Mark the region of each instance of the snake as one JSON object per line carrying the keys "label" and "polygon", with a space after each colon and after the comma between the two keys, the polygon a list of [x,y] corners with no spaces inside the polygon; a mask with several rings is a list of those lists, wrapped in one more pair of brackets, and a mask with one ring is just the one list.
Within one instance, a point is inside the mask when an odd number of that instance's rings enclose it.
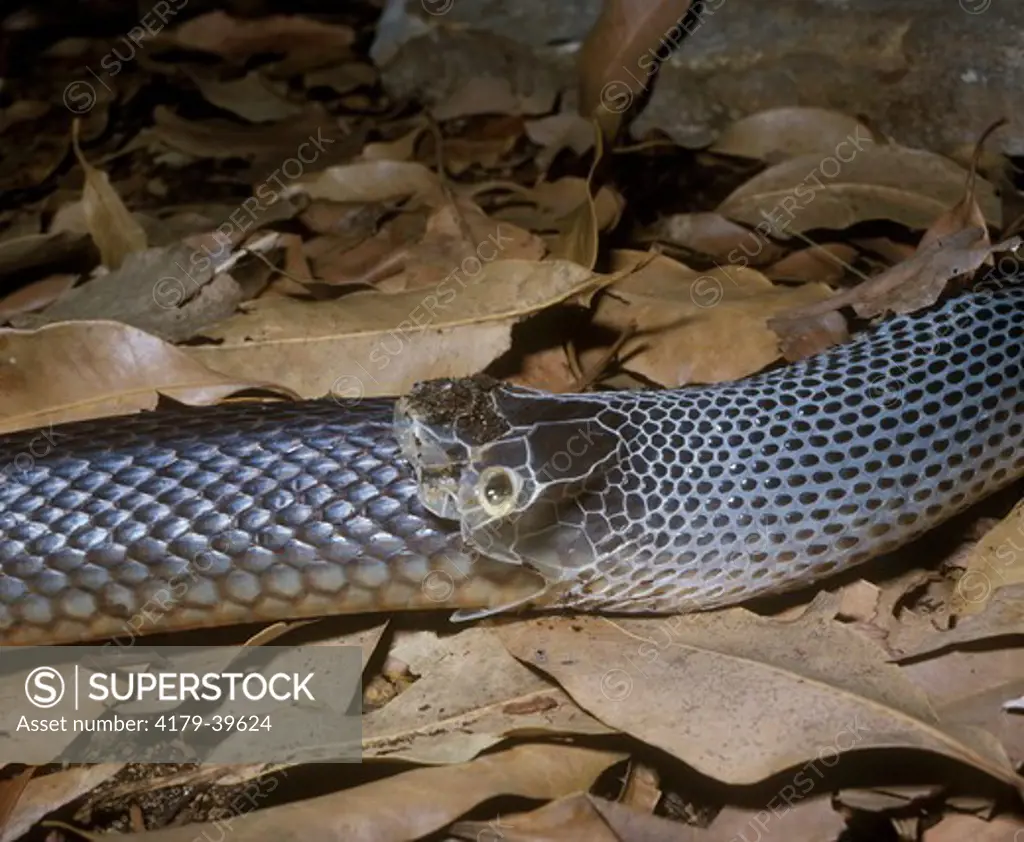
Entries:
{"label": "snake", "polygon": [[401,398],[325,399],[173,407],[53,426],[43,441],[37,429],[0,438],[0,645],[56,644],[351,613],[446,609],[456,622],[516,610],[673,614],[716,609],[813,585],[903,545],[1024,475],[1024,284],[1011,278],[951,297],[921,312],[892,317],[821,353],[733,382],[660,389],[552,394],[479,376],[420,382]]}

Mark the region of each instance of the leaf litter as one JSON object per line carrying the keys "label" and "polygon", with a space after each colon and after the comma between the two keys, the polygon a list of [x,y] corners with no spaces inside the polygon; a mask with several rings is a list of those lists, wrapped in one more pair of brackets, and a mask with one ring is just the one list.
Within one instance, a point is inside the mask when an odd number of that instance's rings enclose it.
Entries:
{"label": "leaf litter", "polygon": [[[449,94],[429,103],[393,101],[364,50],[376,22],[365,10],[321,15],[185,11],[93,90],[66,90],[74,62],[109,56],[110,40],[90,35],[40,56],[38,79],[15,73],[0,118],[0,180],[9,197],[0,210],[0,429],[50,431],[64,421],[160,409],[160,404],[402,394],[417,380],[490,371],[543,389],[728,382],[847,340],[863,320],[922,309],[998,260],[1019,261],[1019,240],[1004,218],[991,175],[1011,208],[1021,197],[1007,159],[982,148],[999,124],[980,132],[969,166],[879,135],[854,114],[797,105],[741,116],[698,156],[659,140],[627,146],[623,135],[666,48],[687,49],[681,25],[689,4],[609,2],[578,60],[579,103],[490,74],[451,80]],[[973,532],[963,553],[923,543],[898,556],[903,568],[876,572],[764,617],[742,609],[659,620],[510,618],[436,632],[424,616],[396,634],[382,626],[322,642],[361,644],[364,654],[364,756],[374,764],[373,780],[338,769],[329,782],[307,766],[183,767],[160,774],[111,764],[14,773],[5,781],[3,840],[15,840],[47,818],[51,835],[115,830],[114,838],[194,839],[218,831],[216,810],[243,786],[293,784],[290,803],[272,797],[234,822],[243,839],[415,840],[429,834],[514,840],[770,839],[862,842],[864,826],[930,842],[1012,833],[1020,821],[993,815],[1021,787],[1024,740],[1019,650],[1024,544],[1021,509],[985,505],[992,529]],[[971,781],[972,815],[944,767],[919,776],[920,757],[941,757]],[[893,805],[927,804],[928,822],[900,818]],[[253,638],[255,646],[295,631],[283,624]],[[918,777],[899,792],[891,770]]]}

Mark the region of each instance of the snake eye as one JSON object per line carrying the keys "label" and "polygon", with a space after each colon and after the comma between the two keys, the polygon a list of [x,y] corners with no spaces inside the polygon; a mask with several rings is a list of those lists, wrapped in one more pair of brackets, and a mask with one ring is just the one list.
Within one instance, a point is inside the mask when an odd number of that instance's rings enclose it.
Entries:
{"label": "snake eye", "polygon": [[493,517],[499,517],[508,513],[512,508],[518,495],[521,482],[518,476],[515,472],[503,467],[489,467],[483,471],[477,485],[477,495],[479,503],[486,513]]}

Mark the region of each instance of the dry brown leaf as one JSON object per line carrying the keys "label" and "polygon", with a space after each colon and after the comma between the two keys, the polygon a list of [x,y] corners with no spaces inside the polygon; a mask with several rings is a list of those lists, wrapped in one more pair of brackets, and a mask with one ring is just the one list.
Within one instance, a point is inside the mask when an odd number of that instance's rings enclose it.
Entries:
{"label": "dry brown leaf", "polygon": [[464,117],[489,114],[522,115],[537,115],[549,112],[554,105],[558,92],[554,89],[540,89],[526,93],[514,91],[508,77],[486,76],[472,76],[449,96],[431,108],[431,113],[436,120],[445,121]]}
{"label": "dry brown leaf", "polygon": [[416,149],[420,139],[428,130],[428,125],[419,125],[392,141],[380,141],[366,144],[360,157],[366,161],[386,160],[391,161],[409,161],[415,157]]}
{"label": "dry brown leaf", "polygon": [[770,164],[814,153],[834,154],[841,144],[855,142],[860,145],[869,145],[874,142],[871,130],[853,117],[825,108],[792,106],[766,110],[741,118],[724,129],[709,151],[714,153],[761,160]]}
{"label": "dry brown leaf", "polygon": [[446,201],[442,185],[436,174],[422,164],[413,161],[369,160],[331,167],[295,182],[283,191],[283,195],[305,194],[311,198],[339,202],[360,202],[364,203],[405,200],[411,197],[432,207],[441,206]]}
{"label": "dry brown leaf", "polygon": [[934,222],[924,234],[918,246],[918,252],[931,244],[950,235],[966,229],[980,229],[981,233],[977,246],[986,246],[990,244],[985,217],[976,199],[977,183],[977,172],[986,139],[995,130],[1007,122],[1004,118],[991,126],[981,135],[970,161],[968,173],[962,198]]}
{"label": "dry brown leaf", "polygon": [[577,68],[579,83],[579,112],[584,117],[595,116],[608,138],[616,133],[621,117],[637,97],[649,87],[659,67],[686,35],[683,20],[690,6],[690,0],[606,0],[580,51]]}
{"label": "dry brown leaf", "polygon": [[0,393],[5,397],[0,412],[0,431],[4,433],[78,420],[130,413],[155,407],[161,394],[186,404],[212,404],[240,390],[269,387],[266,383],[236,380],[212,371],[192,359],[182,350],[140,330],[114,322],[79,322],[51,325],[35,331],[0,330]]}
{"label": "dry brown leaf", "polygon": [[[458,199],[454,205],[449,203],[433,211],[427,219],[425,231],[420,241],[391,254],[385,259],[391,274],[386,281],[377,284],[378,288],[391,292],[419,289],[435,286],[461,270],[464,275],[476,274],[484,263],[511,259],[537,261],[545,256],[547,249],[542,239],[517,226],[488,218],[478,206],[466,199]],[[560,255],[551,255],[556,260]]]}
{"label": "dry brown leaf", "polygon": [[944,817],[939,823],[924,831],[922,842],[978,842],[1017,842],[1024,837],[1024,821],[1020,817],[1000,816],[989,821],[970,815],[949,814]]}
{"label": "dry brown leaf", "polygon": [[732,785],[753,784],[789,768],[819,763],[855,749],[904,747],[939,753],[969,765],[1013,787],[1023,787],[997,741],[985,732],[948,726],[938,720],[925,694],[884,658],[883,650],[842,624],[813,615],[784,623],[760,617],[741,608],[655,620],[611,620],[607,618],[540,619],[497,630],[513,655],[553,676],[584,709],[604,722],[677,757],[700,772]]}
{"label": "dry brown leaf", "polygon": [[911,258],[884,271],[853,288],[838,293],[825,301],[783,314],[772,321],[772,327],[781,333],[799,329],[806,320],[850,305],[861,318],[871,318],[889,313],[908,314],[929,307],[937,301],[951,279],[974,272],[996,251],[1012,251],[1021,245],[1021,238],[1016,237],[990,246],[980,229],[966,229],[934,241],[921,249]]}
{"label": "dry brown leaf", "polygon": [[858,254],[857,249],[845,243],[828,243],[799,250],[790,254],[763,270],[765,275],[770,279],[794,282],[810,282],[815,281],[827,284],[833,284],[841,280],[847,272],[847,267]]}
{"label": "dry brown leaf", "polygon": [[[829,296],[828,288],[814,283],[797,288],[776,287],[755,270],[736,267],[720,267],[701,273],[664,256],[652,256],[622,250],[611,255],[611,266],[617,271],[647,261],[643,267],[629,275],[600,298],[594,320],[597,324],[620,332],[633,324],[638,332],[625,343],[619,354],[626,368],[664,386],[675,387],[687,384],[731,381],[756,372],[779,357],[778,337],[765,325],[769,316],[803,302],[818,301]],[[584,368],[592,369],[600,349],[583,354]]]}
{"label": "dry brown leaf", "polygon": [[[234,816],[231,829],[248,842],[307,842],[311,839],[340,840],[347,842],[408,842],[439,830],[482,802],[505,794],[540,800],[554,799],[589,789],[599,775],[626,755],[563,745],[527,744],[458,765],[413,770],[340,792]],[[167,828],[152,833],[107,834],[112,842],[191,842],[205,834],[219,834],[223,829],[217,822]]]}
{"label": "dry brown leaf", "polygon": [[[915,646],[898,650],[899,657],[916,657],[950,647],[973,643],[991,638],[1019,635],[1024,635],[1024,582],[1002,585],[992,593],[993,583],[992,569],[982,572],[982,568],[975,568],[978,578],[969,578],[970,584],[958,589],[964,603],[969,603],[972,596],[986,594],[984,608],[977,613],[971,613],[959,620],[954,628],[931,637]],[[959,582],[963,582],[969,577],[965,576]]]}
{"label": "dry brown leaf", "polygon": [[382,289],[387,289],[386,281],[401,272],[410,243],[410,236],[422,235],[422,229],[415,233],[407,230],[401,215],[386,224],[374,235],[352,244],[348,238],[334,236],[313,238],[304,242],[304,254],[311,263],[316,283],[332,286],[343,286],[355,284],[371,286],[378,285]]}
{"label": "dry brown leaf", "polygon": [[589,271],[569,262],[504,260],[480,265],[475,273],[456,271],[434,288],[387,295],[375,291],[354,293],[338,300],[312,303],[279,297],[259,299],[246,305],[243,312],[203,332],[214,344],[189,347],[188,353],[206,365],[235,377],[281,382],[307,398],[331,393],[345,397],[404,394],[417,380],[468,375],[480,371],[509,348],[511,327],[525,315],[562,301],[597,282]]}
{"label": "dry brown leaf", "polygon": [[877,585],[862,579],[840,589],[840,602],[835,615],[841,618],[848,619],[863,623],[870,623],[874,621],[879,608],[881,590]]}
{"label": "dry brown leaf", "polygon": [[913,256],[916,250],[915,246],[905,243],[899,242],[883,237],[874,237],[870,238],[858,238],[851,241],[852,245],[864,251],[871,252],[891,264],[899,263]]}
{"label": "dry brown leaf", "polygon": [[565,347],[557,346],[526,354],[519,371],[508,379],[515,384],[556,393],[573,392],[578,384],[569,362]]}
{"label": "dry brown leaf", "polygon": [[303,113],[301,106],[288,100],[286,96],[287,86],[267,80],[257,69],[239,78],[223,81],[212,73],[202,74],[192,69],[189,74],[208,102],[253,123],[264,123],[277,122]]}
{"label": "dry brown leaf", "polygon": [[14,291],[0,300],[0,323],[15,315],[43,309],[70,289],[79,276],[71,274],[57,274],[33,282]]}
{"label": "dry brown leaf", "polygon": [[525,133],[532,142],[543,148],[535,157],[535,165],[540,172],[546,174],[557,154],[563,149],[571,149],[578,157],[586,154],[594,144],[593,123],[574,112],[563,112],[533,120],[527,120],[524,125]]}
{"label": "dry brown leaf", "polygon": [[370,87],[378,82],[379,74],[373,66],[362,62],[355,61],[342,63],[334,66],[326,67],[307,73],[303,78],[303,84],[306,89],[321,87],[329,88],[339,94],[345,94],[362,87]]}
{"label": "dry brown leaf", "polygon": [[582,202],[566,215],[556,222],[560,234],[550,240],[550,249],[553,257],[572,261],[589,269],[593,268],[597,260],[600,229],[592,186],[595,173],[603,156],[604,150],[599,131],[595,131],[595,155],[585,185],[586,187]]}
{"label": "dry brown leaf", "polygon": [[[724,216],[753,226],[769,224],[770,231],[779,238],[817,228],[842,230],[860,222],[872,220],[891,220],[913,228],[926,229],[962,197],[967,171],[951,161],[934,153],[897,146],[865,145],[859,149],[852,144],[841,153],[847,157],[815,153],[794,158],[769,168],[736,189],[716,210]],[[985,218],[992,227],[1000,227],[1001,207],[992,185],[979,178],[977,197]]]}
{"label": "dry brown leaf", "polygon": [[530,812],[501,817],[500,821],[482,822],[456,822],[451,831],[456,837],[470,842],[497,841],[506,842],[630,842],[699,842],[706,838],[701,830],[642,811],[625,804],[586,794],[575,794],[550,803]]}
{"label": "dry brown leaf", "polygon": [[463,138],[453,138],[445,140],[442,151],[445,167],[448,172],[457,176],[474,167],[489,169],[499,168],[505,158],[513,149],[518,141],[518,137],[512,133],[505,136],[487,139]]}
{"label": "dry brown leaf", "polygon": [[120,268],[71,289],[41,313],[18,316],[11,321],[16,327],[35,328],[47,324],[77,320],[116,320],[172,341],[186,340],[203,326],[232,314],[243,295],[239,284],[227,273],[216,269],[232,256],[223,243],[214,242],[205,250],[184,245],[150,249],[129,255]]}
{"label": "dry brown leaf", "polygon": [[248,20],[233,17],[222,11],[214,11],[188,20],[170,33],[168,38],[181,47],[214,53],[231,60],[242,60],[258,53],[280,53],[301,55],[306,66],[337,63],[338,59],[345,56],[356,37],[350,27],[322,22],[298,15],[269,15]]}
{"label": "dry brown leaf", "polygon": [[[574,177],[565,177],[554,182],[543,182],[530,189],[508,182],[493,182],[481,188],[468,189],[466,193],[474,198],[490,190],[508,190],[515,199],[490,212],[493,217],[511,222],[529,230],[543,233],[560,231],[559,221],[569,216],[583,204],[591,194],[586,179]],[[622,196],[608,186],[602,186],[595,196],[591,196],[599,231],[605,231],[617,224],[625,205]]]}
{"label": "dry brown leaf", "polygon": [[147,248],[147,238],[145,232],[113,188],[106,173],[90,165],[82,154],[78,144],[78,120],[74,121],[73,128],[72,147],[85,176],[82,194],[82,208],[88,231],[100,254],[102,264],[112,270],[119,268],[128,256],[143,251]]}
{"label": "dry brown leaf", "polygon": [[1005,702],[1024,692],[1024,680],[1020,668],[1021,658],[1020,649],[1011,638],[1001,649],[997,640],[988,641],[984,647],[970,646],[962,650],[952,649],[917,658],[900,665],[904,674],[927,693],[941,719],[958,725],[982,728],[997,738],[1016,765],[1024,761],[1024,717],[1008,713],[1002,708]]}
{"label": "dry brown leaf", "polygon": [[548,735],[594,735],[615,733],[580,709],[562,690],[513,659],[490,628],[469,628],[455,635],[438,636],[426,631],[433,648],[420,641],[411,657],[399,644],[392,651],[392,656],[404,660],[419,679],[386,706],[363,717],[363,758],[383,758],[427,764],[465,762],[506,738],[520,734]]}
{"label": "dry brown leaf", "polygon": [[764,236],[727,219],[719,213],[677,213],[660,220],[646,233],[651,239],[683,248],[727,262],[732,265],[757,266],[777,261],[785,255],[787,250]]}
{"label": "dry brown leaf", "polygon": [[48,113],[52,107],[50,103],[36,100],[18,99],[5,108],[0,108],[0,134],[4,133],[8,128],[23,122],[31,122]]}
{"label": "dry brown leaf", "polygon": [[87,237],[65,232],[43,234],[34,234],[6,239],[0,242],[0,277],[31,269],[35,269],[84,256],[91,252],[92,247]]}
{"label": "dry brown leaf", "polygon": [[[265,186],[259,197],[263,202],[276,191],[281,182],[287,183],[296,174],[309,173],[312,168],[321,169],[328,162],[349,157],[362,147],[362,136],[357,132],[348,132],[337,118],[330,115],[317,106],[309,105],[301,118],[265,125],[241,125],[236,121],[216,119],[193,121],[182,118],[165,106],[159,105],[154,109],[153,126],[140,134],[140,138],[152,137],[164,145],[198,158],[250,158],[269,161],[267,175],[277,175],[277,182]],[[293,175],[282,178],[283,165],[292,160],[289,168]]]}
{"label": "dry brown leaf", "polygon": [[727,805],[715,818],[707,829],[696,831],[691,842],[731,842],[750,839],[759,842],[832,842],[839,839],[848,824],[842,814],[833,808],[829,797],[813,797],[797,801],[787,799],[787,794],[774,796],[762,809],[748,809]]}
{"label": "dry brown leaf", "polygon": [[985,609],[993,594],[1003,587],[1024,583],[1024,503],[1020,503],[1006,518],[987,533],[977,544],[968,556],[964,573],[959,580],[951,601],[951,608],[954,613],[964,615],[978,614]]}
{"label": "dry brown leaf", "polygon": [[23,794],[0,833],[0,842],[13,842],[27,832],[42,818],[94,789],[118,773],[124,764],[106,763],[82,766],[36,777],[29,781]]}

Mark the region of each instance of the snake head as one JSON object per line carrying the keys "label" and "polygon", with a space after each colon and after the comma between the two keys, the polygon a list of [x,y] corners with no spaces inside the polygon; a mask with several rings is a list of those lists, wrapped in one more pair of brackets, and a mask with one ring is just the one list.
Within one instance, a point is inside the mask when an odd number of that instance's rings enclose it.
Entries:
{"label": "snake head", "polygon": [[487,377],[453,380],[437,380],[419,384],[397,405],[396,430],[403,452],[413,466],[424,506],[441,517],[458,521],[465,541],[479,552],[494,559],[533,567],[551,580],[565,580],[571,571],[591,563],[598,555],[593,542],[608,531],[604,516],[622,439],[608,415],[607,404],[578,395],[562,396],[504,385]]}

